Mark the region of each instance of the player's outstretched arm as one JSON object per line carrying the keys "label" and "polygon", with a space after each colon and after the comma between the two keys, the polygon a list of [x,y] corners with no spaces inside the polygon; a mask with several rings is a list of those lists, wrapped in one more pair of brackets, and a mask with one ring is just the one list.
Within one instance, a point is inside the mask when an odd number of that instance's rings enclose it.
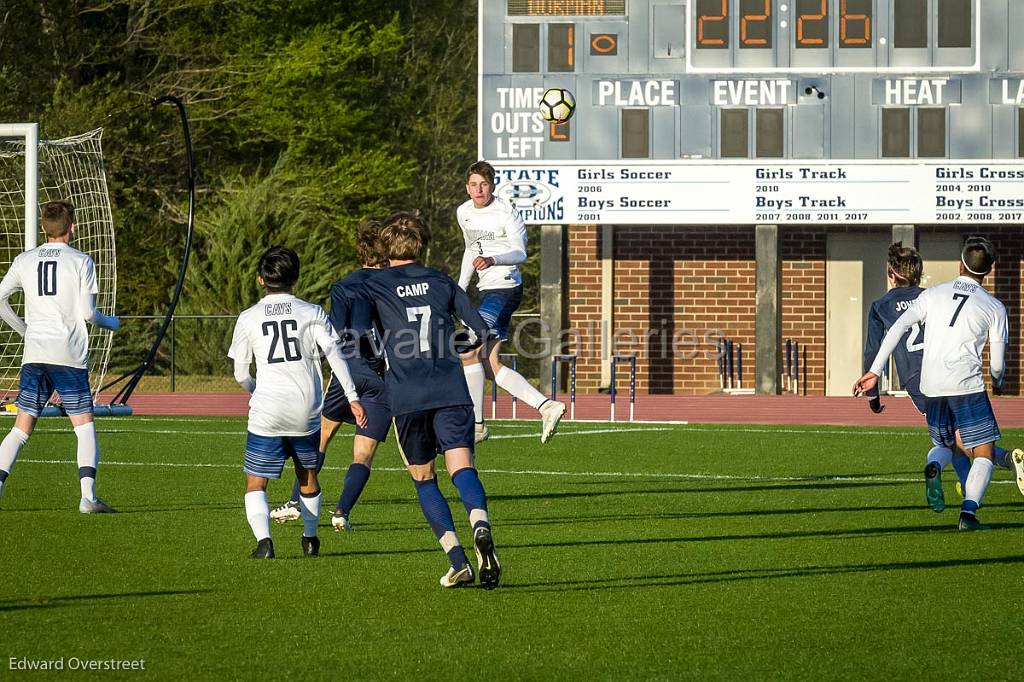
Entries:
{"label": "player's outstretched arm", "polygon": [[[867,330],[867,336],[863,356],[863,366],[862,371],[867,372],[876,356],[885,333],[884,323],[878,311],[877,302],[871,305]],[[877,387],[864,392],[871,398],[869,405],[873,413],[881,413],[885,409],[881,402]]]}
{"label": "player's outstretched arm", "polygon": [[865,375],[872,374],[876,377],[881,376],[883,370],[891,355],[899,344],[904,334],[915,324],[925,320],[924,294],[912,303],[908,309],[902,314],[888,331],[883,339],[878,352],[869,370]]}
{"label": "player's outstretched arm", "polygon": [[510,251],[491,257],[494,265],[517,265],[525,262],[527,255],[526,247],[527,235],[525,223],[517,210],[513,209],[507,220],[506,233],[510,247]]}
{"label": "player's outstretched arm", "polygon": [[92,293],[83,293],[82,298],[83,319],[87,322],[114,332],[118,332],[120,324],[118,316],[108,316],[99,311],[96,307],[95,302],[95,295]]}
{"label": "player's outstretched arm", "polygon": [[24,336],[27,326],[23,319],[16,314],[8,301],[9,297],[16,291],[21,289],[20,279],[18,272],[17,263],[12,263],[11,267],[0,283],[0,317],[13,329],[21,336]]}

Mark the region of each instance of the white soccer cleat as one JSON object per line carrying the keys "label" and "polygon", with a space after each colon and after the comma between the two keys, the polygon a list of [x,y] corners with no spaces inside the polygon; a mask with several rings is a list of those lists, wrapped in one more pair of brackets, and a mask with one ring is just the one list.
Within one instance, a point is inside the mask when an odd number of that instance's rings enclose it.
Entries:
{"label": "white soccer cleat", "polygon": [[80,501],[78,509],[80,513],[86,514],[109,513],[116,513],[116,510],[100,499],[88,500],[83,497]]}
{"label": "white soccer cleat", "polygon": [[295,501],[289,501],[270,512],[270,519],[280,524],[283,524],[292,521],[297,520],[301,518],[301,513],[299,503]]}
{"label": "white soccer cleat", "polygon": [[1016,481],[1018,488],[1023,496],[1024,494],[1024,450],[1017,448],[1011,454],[1011,459],[1015,473]]}
{"label": "white soccer cleat", "polygon": [[541,442],[546,443],[556,432],[559,423],[566,410],[566,405],[562,402],[554,400],[547,400],[538,408],[542,418],[542,427]]}
{"label": "white soccer cleat", "polygon": [[476,422],[475,427],[474,444],[486,441],[489,437],[489,430],[485,422]]}
{"label": "white soccer cleat", "polygon": [[446,574],[440,578],[440,585],[445,588],[456,588],[474,583],[474,575],[471,567],[468,563],[461,569],[457,571],[454,567],[450,567]]}
{"label": "white soccer cleat", "polygon": [[333,527],[336,532],[345,532],[353,530],[351,524],[345,515],[340,510],[336,510],[332,515],[331,522]]}

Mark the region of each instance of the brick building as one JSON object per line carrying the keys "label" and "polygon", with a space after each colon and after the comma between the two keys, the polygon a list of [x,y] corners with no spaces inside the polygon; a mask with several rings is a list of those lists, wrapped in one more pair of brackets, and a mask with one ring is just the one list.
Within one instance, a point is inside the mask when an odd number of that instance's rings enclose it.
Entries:
{"label": "brick building", "polygon": [[[769,245],[762,258],[762,311],[758,311],[758,233],[764,226],[597,226],[543,227],[542,314],[553,328],[571,329],[562,351],[578,355],[578,391],[593,392],[608,387],[608,353],[637,354],[637,389],[640,393],[698,395],[720,391],[715,341],[722,336],[743,347],[743,385],[767,393],[782,390],[781,363],[786,338],[800,342],[807,395],[846,395],[859,374],[867,307],[886,290],[885,261],[887,244],[896,240],[915,243],[925,259],[925,286],[956,277],[961,242],[968,234],[985,234],[998,248],[997,266],[985,283],[1006,305],[1010,320],[1007,395],[1019,395],[1022,369],[1021,342],[1024,251],[1024,231],[1018,226],[980,226],[976,229],[930,226],[824,227],[768,226]],[[763,356],[755,362],[755,349],[760,344]],[[758,339],[758,319],[765,327]]]}

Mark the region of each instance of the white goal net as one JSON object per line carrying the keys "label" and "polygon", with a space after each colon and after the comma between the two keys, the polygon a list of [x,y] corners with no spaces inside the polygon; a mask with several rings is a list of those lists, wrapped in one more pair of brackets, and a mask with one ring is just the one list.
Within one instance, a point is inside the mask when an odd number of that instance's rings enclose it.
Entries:
{"label": "white goal net", "polygon": [[[78,136],[49,141],[40,141],[38,145],[38,204],[56,200],[70,201],[76,208],[76,226],[71,245],[91,256],[95,262],[98,288],[97,307],[105,314],[113,314],[115,309],[116,273],[113,221],[101,148],[102,128]],[[31,232],[36,230],[35,241],[42,243],[45,239],[34,225],[26,230],[26,169],[25,138],[0,138],[0,276],[6,273],[14,257],[32,243]],[[0,323],[0,398],[12,400],[16,397],[22,354],[22,340],[7,324]],[[89,346],[89,374],[94,396],[103,382],[109,356],[112,333],[90,325]],[[22,298],[20,292],[9,300],[19,315],[24,316]]]}

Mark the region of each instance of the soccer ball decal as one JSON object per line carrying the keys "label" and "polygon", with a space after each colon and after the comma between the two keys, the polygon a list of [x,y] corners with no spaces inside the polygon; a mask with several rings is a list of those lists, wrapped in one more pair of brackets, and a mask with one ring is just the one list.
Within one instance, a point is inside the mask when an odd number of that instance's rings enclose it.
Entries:
{"label": "soccer ball decal", "polygon": [[572,93],[562,88],[549,88],[543,94],[540,100],[539,110],[546,121],[558,124],[566,123],[572,116],[576,107],[576,102]]}

